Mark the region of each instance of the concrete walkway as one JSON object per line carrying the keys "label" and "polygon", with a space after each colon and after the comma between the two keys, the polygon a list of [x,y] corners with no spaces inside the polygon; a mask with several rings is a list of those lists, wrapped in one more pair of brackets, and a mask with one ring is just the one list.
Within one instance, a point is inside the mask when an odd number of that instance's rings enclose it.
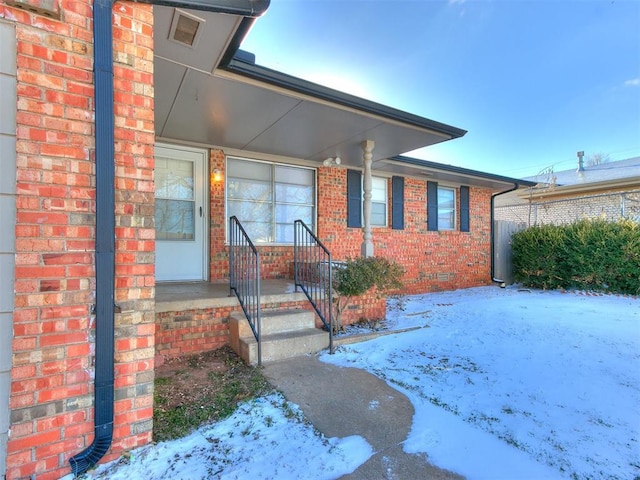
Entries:
{"label": "concrete walkway", "polygon": [[406,454],[401,443],[406,439],[412,424],[414,409],[407,397],[390,387],[383,381],[363,370],[339,367],[319,361],[315,355],[309,355],[264,365],[264,376],[291,401],[298,405],[315,427],[327,437],[345,437],[358,434],[368,441],[375,453],[369,460],[352,473],[341,478],[352,480],[454,479],[464,478],[430,465],[423,456]]}

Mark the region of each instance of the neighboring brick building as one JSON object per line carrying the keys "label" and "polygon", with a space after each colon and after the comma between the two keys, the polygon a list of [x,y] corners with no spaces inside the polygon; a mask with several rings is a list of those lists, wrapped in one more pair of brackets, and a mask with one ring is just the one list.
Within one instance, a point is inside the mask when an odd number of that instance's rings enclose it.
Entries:
{"label": "neighboring brick building", "polygon": [[512,261],[511,240],[513,233],[530,226],[552,224],[557,225],[568,224],[584,219],[594,219],[598,218],[614,221],[625,218],[640,221],[640,157],[585,166],[581,159],[584,152],[580,152],[578,168],[555,172],[549,171],[527,179],[536,185],[495,197],[494,212],[496,238],[495,243],[496,259],[495,272],[505,283],[510,284],[514,282]]}
{"label": "neighboring brick building", "polygon": [[[30,478],[53,479],[70,472],[70,463],[80,472],[91,462],[116,458],[121,452],[151,441],[156,330],[156,281],[215,281],[227,278],[226,221],[230,214],[244,215],[262,250],[265,278],[287,277],[291,271],[290,222],[296,217],[305,217],[338,260],[373,251],[402,263],[407,270],[405,291],[413,293],[482,285],[491,281],[491,195],[521,184],[518,180],[396,156],[403,152],[461,136],[464,131],[264,69],[245,58],[231,58],[253,19],[269,5],[266,1],[240,2],[228,11],[231,2],[208,2],[207,11],[195,12],[128,2],[111,4],[61,0],[0,0],[0,469],[7,479]],[[372,243],[363,247],[363,218],[372,221]],[[373,195],[362,214],[362,188]]]}
{"label": "neighboring brick building", "polygon": [[548,173],[526,179],[536,183],[535,187],[524,189],[498,197],[495,204],[495,220],[514,222],[523,226],[547,224],[567,224],[586,218],[603,218],[610,220],[625,218],[640,220],[640,156],[627,159],[586,166],[579,162],[578,168]]}

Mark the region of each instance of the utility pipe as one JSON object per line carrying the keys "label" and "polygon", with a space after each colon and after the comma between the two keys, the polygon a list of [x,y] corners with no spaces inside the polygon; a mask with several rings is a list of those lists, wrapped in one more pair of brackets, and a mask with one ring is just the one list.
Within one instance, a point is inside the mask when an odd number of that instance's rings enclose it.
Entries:
{"label": "utility pipe", "polygon": [[504,283],[504,280],[495,278],[495,235],[494,218],[495,214],[494,209],[494,202],[496,197],[516,190],[520,187],[518,183],[514,183],[513,187],[507,190],[494,194],[492,194],[490,204],[490,218],[491,226],[490,224],[491,260],[491,278],[493,282],[500,283]]}
{"label": "utility pipe", "polygon": [[[81,475],[98,462],[110,448],[113,436],[114,406],[115,262],[115,161],[113,59],[112,0],[95,0],[93,6],[95,115],[96,207],[95,273],[96,277],[95,332],[94,426],[95,432],[93,441],[89,447],[70,458],[69,463],[75,476]],[[237,49],[241,40],[240,36],[244,35],[255,18],[263,14],[269,6],[270,0],[149,0],[144,3],[244,16],[242,23],[229,47]],[[226,58],[231,59],[227,52]]]}

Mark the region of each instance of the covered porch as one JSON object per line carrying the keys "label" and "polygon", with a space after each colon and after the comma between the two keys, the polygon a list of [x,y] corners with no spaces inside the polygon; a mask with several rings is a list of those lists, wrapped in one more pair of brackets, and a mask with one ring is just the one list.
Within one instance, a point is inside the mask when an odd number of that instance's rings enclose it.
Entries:
{"label": "covered porch", "polygon": [[[425,172],[422,167],[389,160],[402,153],[464,136],[464,130],[300,79],[259,65],[252,54],[238,50],[254,19],[203,11],[197,12],[157,5],[154,9],[154,119],[156,147],[156,278],[160,281],[221,280],[227,274],[225,248],[228,243],[226,221],[235,214],[243,223],[255,221],[258,207],[246,214],[240,203],[266,203],[258,183],[272,182],[271,192],[277,187],[279,170],[290,179],[295,174],[309,174],[309,198],[299,202],[309,211],[305,216],[285,219],[290,223],[301,217],[320,235],[323,222],[319,194],[323,182],[346,182],[330,170],[362,172],[357,190],[362,192],[362,201],[358,208],[357,253],[349,246],[348,255],[374,255],[372,213],[373,171],[383,180],[408,171],[437,180],[440,172]],[[276,218],[275,206],[270,219],[260,211],[261,222],[271,222],[272,233],[259,235],[279,255],[288,256],[282,248],[289,240],[275,233],[283,220]],[[158,234],[162,209],[166,209],[165,224],[188,214],[196,230],[163,231],[164,237]],[[199,242],[195,248],[188,248],[178,257],[187,236]],[[180,277],[175,271],[190,263],[194,268]],[[179,25],[189,25],[194,38],[186,38]],[[241,187],[250,186],[232,192],[229,186],[230,179]],[[291,203],[291,195],[282,201],[273,195],[272,203]],[[232,160],[237,169],[228,168]]]}
{"label": "covered porch", "polygon": [[[241,349],[237,336],[239,332],[251,336],[246,325],[237,326],[246,322],[242,308],[235,294],[230,295],[230,286],[228,281],[208,282],[178,282],[157,284],[155,290],[155,352],[156,366],[171,358],[217,349],[229,343],[237,352]],[[279,321],[285,324],[278,327],[294,337],[294,330],[308,328],[327,331],[306,295],[299,287],[298,292],[292,279],[262,279],[260,283],[260,299],[263,334],[274,333],[272,326]],[[387,299],[370,294],[355,299],[343,314],[348,323],[364,318],[384,318]],[[284,347],[291,351],[305,346],[290,345]],[[307,319],[306,326],[300,325],[300,314]],[[278,320],[273,317],[278,315],[288,317]]]}
{"label": "covered porch", "polygon": [[[301,217],[288,211],[305,210],[304,218],[323,243],[328,241],[334,260],[374,255],[373,206],[373,171],[383,183],[383,202],[378,204],[384,229],[391,230],[392,189],[405,187],[400,176],[408,174],[438,180],[444,173],[436,169],[399,160],[398,154],[463,136],[464,130],[312,83],[258,65],[253,55],[237,50],[254,19],[160,6],[154,7],[155,168],[155,274],[157,283],[155,298],[157,360],[219,347],[229,342],[229,322],[233,314],[242,310],[237,299],[229,294],[229,245],[228,218],[237,215],[243,223],[268,224],[268,234],[255,225],[253,239],[262,253],[261,303],[264,309],[291,308],[313,309],[304,295],[295,291],[292,280],[281,280],[291,273],[293,246],[284,224]],[[385,316],[384,299],[364,298],[347,313],[352,320]],[[404,215],[401,192],[393,197],[400,218]],[[179,25],[190,25],[194,36],[186,41]],[[277,198],[277,188],[288,189],[284,200]],[[311,179],[307,182],[291,180],[297,176]],[[189,279],[203,282],[176,283]],[[348,223],[347,214],[356,221]]]}
{"label": "covered porch", "polygon": [[[163,312],[197,307],[204,308],[224,307],[238,305],[235,295],[231,295],[228,281],[216,281],[214,282],[189,282],[159,283],[156,287],[156,312]],[[264,279],[261,284],[262,295],[266,300],[275,301],[287,299],[292,300],[303,300],[307,298],[301,293],[296,293],[293,280],[285,279]]]}

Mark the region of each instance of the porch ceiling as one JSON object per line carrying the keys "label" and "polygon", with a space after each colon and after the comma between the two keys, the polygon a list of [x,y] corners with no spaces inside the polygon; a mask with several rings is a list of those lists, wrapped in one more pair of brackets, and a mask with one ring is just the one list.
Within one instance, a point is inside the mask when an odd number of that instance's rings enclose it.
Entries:
{"label": "porch ceiling", "polygon": [[[340,156],[345,166],[361,166],[362,160],[361,141],[374,140],[376,144],[372,157],[376,161],[464,135],[464,131],[325,88],[248,63],[234,60],[228,65],[221,65],[222,59],[229,48],[236,48],[231,43],[243,17],[197,12],[197,16],[204,20],[201,37],[194,48],[179,44],[168,38],[176,9],[165,7],[154,7],[155,31],[155,113],[156,135],[161,138],[229,148],[321,162],[326,158]],[[394,166],[387,164],[384,169],[392,171]]]}

